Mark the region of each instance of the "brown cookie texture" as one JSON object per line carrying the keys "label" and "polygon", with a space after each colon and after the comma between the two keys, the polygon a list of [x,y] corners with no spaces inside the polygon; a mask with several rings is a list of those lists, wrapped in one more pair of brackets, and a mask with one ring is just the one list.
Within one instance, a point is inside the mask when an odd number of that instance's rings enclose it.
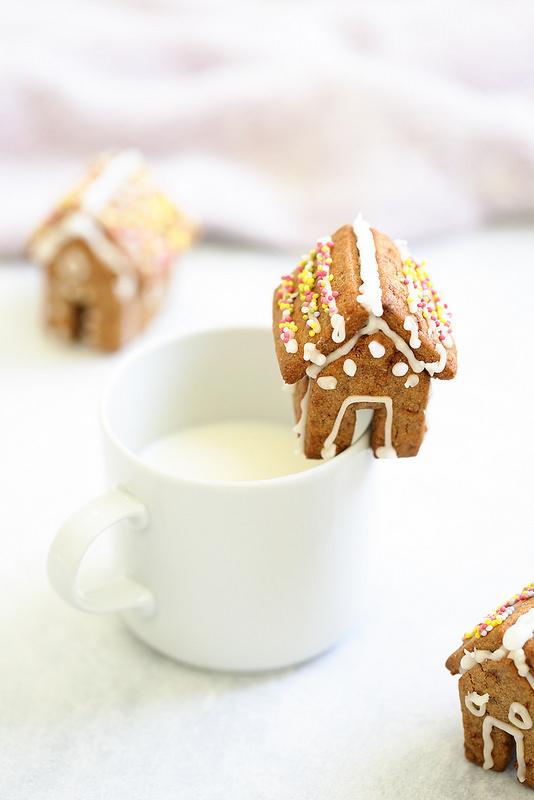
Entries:
{"label": "brown cookie texture", "polygon": [[[333,327],[328,309],[321,306],[315,315],[321,329],[310,332],[298,287],[303,262],[275,291],[273,302],[273,329],[278,362],[284,381],[299,387],[294,397],[296,418],[300,419],[304,409],[305,418],[299,427],[304,440],[304,453],[309,458],[323,458],[339,453],[351,444],[358,410],[369,408],[374,409],[370,444],[376,455],[394,454],[398,457],[409,457],[417,454],[426,430],[425,415],[431,374],[446,379],[454,377],[456,370],[456,350],[454,345],[447,350],[445,367],[439,373],[432,368],[433,363],[439,364],[443,350],[435,327],[430,326],[421,309],[410,302],[403,258],[397,246],[385,235],[371,228],[375,250],[383,313],[376,318],[361,303],[362,281],[360,257],[356,235],[351,225],[344,225],[331,238],[330,282],[338,314],[344,318],[344,338],[334,341]],[[291,340],[285,344],[280,335],[282,330]],[[350,360],[352,369],[344,367]]]}
{"label": "brown cookie texture", "polygon": [[[133,269],[118,276],[111,275],[107,266],[101,262],[83,240],[72,240],[63,247],[45,268],[44,321],[47,328],[63,339],[83,342],[107,352],[115,351],[130,341],[142,331],[157,311],[167,292],[169,273],[156,276],[146,275],[136,275]],[[136,289],[125,301],[115,287],[119,281]],[[70,275],[72,264],[77,264],[86,277],[74,281]]]}
{"label": "brown cookie texture", "polygon": [[[515,602],[513,613],[503,621],[497,625],[486,635],[479,638],[472,636],[463,640],[461,645],[450,655],[446,662],[446,668],[453,674],[458,674],[460,671],[460,662],[466,652],[472,652],[476,649],[484,649],[492,652],[498,649],[502,644],[503,637],[506,632],[517,620],[519,616],[534,608],[534,597]],[[531,668],[534,668],[534,639],[529,639],[524,646],[524,650],[527,662]]]}
{"label": "brown cookie texture", "polygon": [[[385,445],[386,413],[384,402],[368,398],[390,397],[396,407],[392,422],[392,445],[400,456],[415,455],[421,443],[425,429],[425,410],[427,405],[430,377],[424,372],[414,375],[409,367],[405,375],[397,377],[392,375],[392,367],[399,362],[407,365],[406,359],[398,352],[389,338],[379,331],[375,336],[361,336],[347,355],[333,362],[323,369],[318,380],[310,382],[307,416],[305,451],[308,458],[320,458],[324,442],[331,433],[344,402],[347,406],[339,436],[334,439],[339,453],[351,444],[356,411],[369,408],[374,409],[371,436],[371,445],[374,451]],[[382,358],[369,360],[369,345],[374,341],[385,349]],[[344,370],[347,360],[356,364],[355,375],[351,376]],[[327,378],[335,378],[336,384],[334,389],[322,388],[328,384]],[[406,388],[405,384],[409,376],[418,381],[415,386]],[[355,399],[347,405],[351,397]]]}
{"label": "brown cookie texture", "polygon": [[[524,674],[520,674],[516,665],[503,644],[504,635],[522,616],[534,607],[534,597],[515,602],[513,612],[484,636],[469,636],[447,659],[446,666],[452,674],[462,673],[458,685],[464,736],[465,758],[478,765],[496,771],[503,771],[514,757],[518,740],[524,750],[524,784],[534,789],[534,690]],[[534,640],[531,636],[522,647],[527,669],[531,672],[534,665]],[[461,665],[463,654],[484,651],[479,662],[464,671]],[[490,656],[503,648],[498,659]],[[516,768],[520,761],[516,757]]]}
{"label": "brown cookie texture", "polygon": [[[331,272],[335,277],[334,284],[339,294],[337,305],[345,320],[346,338],[350,338],[364,325],[369,315],[357,300],[361,284],[360,269],[360,259],[355,235],[351,225],[345,225],[332,235],[333,244]],[[287,353],[279,335],[282,314],[279,307],[279,296],[282,286],[278,287],[274,294],[273,303],[273,329],[278,360],[283,379],[287,383],[294,383],[303,377],[307,365],[302,356],[305,343],[312,342],[319,351],[327,355],[335,350],[339,345],[332,339],[332,326],[329,315],[321,309],[319,318],[321,326],[321,332],[311,339],[303,319],[302,303],[297,291],[299,266],[292,273],[295,290],[294,310],[292,316],[298,326],[296,337],[298,348],[297,353]]]}
{"label": "brown cookie texture", "polygon": [[[510,659],[504,659],[502,663],[488,661],[475,666],[459,679],[459,692],[464,730],[464,747],[466,758],[479,766],[483,766],[485,761],[484,752],[483,725],[487,715],[499,720],[508,722],[509,707],[516,701],[526,708],[534,719],[534,695],[530,686],[524,678],[519,678],[516,667]],[[494,725],[491,731],[492,748],[491,755],[493,763],[490,769],[501,772],[507,767],[515,751],[514,736]],[[480,696],[489,695],[484,716],[476,716],[469,710],[465,698],[475,692]],[[534,743],[534,732],[522,731],[526,751],[531,749]],[[534,775],[534,763],[532,771],[527,768],[527,785],[533,785]]]}
{"label": "brown cookie texture", "polygon": [[[404,322],[408,316],[412,316],[416,319],[418,326],[418,336],[421,342],[416,351],[416,357],[428,363],[439,362],[439,357],[436,353],[436,345],[440,343],[437,333],[431,329],[421,310],[410,311],[407,302],[408,292],[404,283],[403,264],[399,249],[388,237],[371,228],[376,248],[377,262],[382,293],[382,302],[384,309],[384,318],[390,328],[408,343],[411,337],[404,327]],[[436,373],[436,377],[442,379],[451,379],[456,375],[457,367],[456,346],[452,346],[447,351],[447,359],[445,368],[442,372]]]}

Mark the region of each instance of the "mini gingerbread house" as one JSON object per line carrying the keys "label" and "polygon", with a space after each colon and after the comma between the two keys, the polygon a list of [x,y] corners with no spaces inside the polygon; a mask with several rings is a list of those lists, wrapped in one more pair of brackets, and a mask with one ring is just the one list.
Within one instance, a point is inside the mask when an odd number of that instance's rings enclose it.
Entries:
{"label": "mini gingerbread house", "polygon": [[64,338],[83,341],[107,351],[115,350],[140,332],[157,311],[166,292],[174,257],[191,244],[195,229],[154,184],[141,154],[133,149],[117,153],[100,155],[91,166],[82,183],[69,194],[33,236],[29,248],[30,255],[44,266],[46,279],[45,315],[47,327]]}
{"label": "mini gingerbread house", "polygon": [[518,780],[534,789],[534,584],[530,584],[521,592],[490,613],[470,632],[465,635],[462,644],[447,660],[446,665],[453,675],[460,674],[459,691],[463,721],[465,754],[468,760],[487,769],[503,771],[515,754]]}
{"label": "mini gingerbread house", "polygon": [[319,240],[315,249],[305,256],[292,274],[284,276],[274,296],[273,319],[277,355],[284,382],[292,386],[299,439],[307,458],[329,458],[348,447],[361,430],[358,417],[362,409],[372,409],[371,445],[376,457],[403,457],[417,455],[425,430],[425,413],[431,376],[449,380],[456,374],[456,349],[452,338],[450,315],[434,289],[424,268],[412,259],[403,242],[394,243],[387,237],[370,228],[360,215],[352,225],[346,225],[332,235]]}

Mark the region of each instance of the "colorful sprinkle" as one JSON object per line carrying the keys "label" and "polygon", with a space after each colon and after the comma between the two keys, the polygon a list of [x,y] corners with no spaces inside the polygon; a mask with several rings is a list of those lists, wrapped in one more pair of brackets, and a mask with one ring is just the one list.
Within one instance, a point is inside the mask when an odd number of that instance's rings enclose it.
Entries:
{"label": "colorful sprinkle", "polygon": [[514,612],[516,603],[522,600],[528,599],[534,596],[534,582],[524,588],[520,594],[515,595],[489,614],[482,622],[478,623],[472,631],[467,633],[463,637],[464,641],[473,637],[478,639],[485,636],[492,630],[499,625]]}
{"label": "colorful sprinkle", "polygon": [[429,327],[435,329],[441,342],[445,341],[452,332],[451,314],[447,311],[447,305],[442,303],[440,297],[434,289],[428,274],[424,268],[426,262],[422,261],[419,265],[411,256],[407,256],[404,261],[403,272],[405,277],[403,282],[408,288],[408,303],[412,314],[419,308],[423,316],[427,321]]}
{"label": "colorful sprinkle", "polygon": [[316,248],[311,250],[309,254],[302,257],[297,269],[296,285],[291,275],[282,276],[282,283],[278,291],[278,305],[282,313],[282,319],[280,323],[281,338],[285,345],[294,337],[298,328],[292,317],[294,310],[294,303],[297,295],[300,299],[302,316],[310,338],[321,332],[321,326],[318,318],[322,309],[331,316],[338,313],[337,305],[335,301],[340,293],[332,290],[332,283],[334,279],[330,271],[332,262],[331,253],[334,243],[328,236],[317,242]]}

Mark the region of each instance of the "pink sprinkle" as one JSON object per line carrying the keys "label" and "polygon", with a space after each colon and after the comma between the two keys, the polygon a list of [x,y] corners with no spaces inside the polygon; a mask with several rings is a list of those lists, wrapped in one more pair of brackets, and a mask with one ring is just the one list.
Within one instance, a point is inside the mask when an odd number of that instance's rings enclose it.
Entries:
{"label": "pink sprinkle", "polygon": [[335,291],[333,293],[333,297],[336,298],[339,296],[339,292]]}

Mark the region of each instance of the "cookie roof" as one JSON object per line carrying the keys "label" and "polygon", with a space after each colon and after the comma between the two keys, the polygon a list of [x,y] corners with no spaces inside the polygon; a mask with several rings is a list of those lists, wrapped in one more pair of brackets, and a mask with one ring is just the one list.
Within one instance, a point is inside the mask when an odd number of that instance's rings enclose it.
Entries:
{"label": "cookie roof", "polygon": [[85,175],[77,186],[63,198],[50,216],[35,233],[30,244],[30,254],[43,264],[51,261],[66,241],[81,237],[97,251],[104,236],[115,248],[115,258],[109,246],[100,247],[103,259],[110,267],[120,269],[129,259],[140,274],[147,276],[168,270],[174,256],[190,245],[196,233],[195,227],[166,197],[154,183],[147,166],[141,154],[133,149],[120,152],[101,154],[90,164]]}
{"label": "cookie roof", "polygon": [[308,362],[305,355],[305,345],[312,343],[317,351],[326,356],[335,350],[341,342],[350,340],[372,319],[381,319],[390,330],[412,348],[417,360],[424,363],[429,372],[443,379],[450,379],[456,374],[456,349],[450,335],[451,325],[448,312],[436,294],[423,267],[412,260],[402,243],[403,253],[388,237],[369,227],[359,216],[353,225],[345,225],[330,237],[319,240],[316,248],[304,257],[291,275],[286,275],[274,295],[273,314],[277,355],[284,382],[293,384],[304,376]]}
{"label": "cookie roof", "polygon": [[497,660],[508,657],[514,658],[514,651],[521,650],[524,654],[529,669],[534,668],[534,584],[529,584],[524,589],[491,612],[469,632],[464,635],[463,642],[446,661],[446,666],[452,674],[463,673],[476,663],[481,663],[492,653],[491,660]]}

